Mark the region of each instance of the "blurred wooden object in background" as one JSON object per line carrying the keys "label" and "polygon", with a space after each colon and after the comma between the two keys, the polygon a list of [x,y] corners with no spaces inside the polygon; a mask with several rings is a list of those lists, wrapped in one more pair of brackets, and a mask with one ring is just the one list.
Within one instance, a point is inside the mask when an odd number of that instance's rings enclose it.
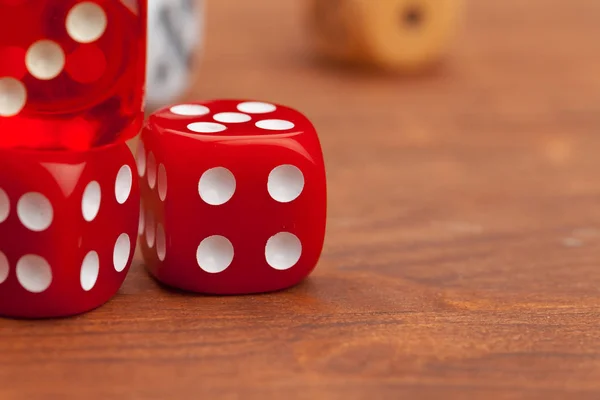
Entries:
{"label": "blurred wooden object in background", "polygon": [[464,7],[464,0],[308,0],[307,16],[309,29],[315,51],[319,56],[341,62],[369,65],[386,70],[408,73],[419,72],[441,61],[451,48],[458,29],[463,21]]}

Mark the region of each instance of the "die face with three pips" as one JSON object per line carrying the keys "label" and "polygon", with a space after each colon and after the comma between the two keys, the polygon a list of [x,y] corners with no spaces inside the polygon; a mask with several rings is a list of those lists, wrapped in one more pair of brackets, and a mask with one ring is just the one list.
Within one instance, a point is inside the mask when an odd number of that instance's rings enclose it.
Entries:
{"label": "die face with three pips", "polygon": [[143,122],[143,101],[146,70],[146,32],[147,0],[0,0],[0,133],[0,148],[24,148],[58,150],[83,150],[129,139],[138,134]]}
{"label": "die face with three pips", "polygon": [[297,111],[281,105],[245,100],[221,100],[178,105],[161,109],[151,116],[142,133],[137,159],[143,209],[139,232],[142,252],[149,272],[164,284],[191,291],[216,294],[242,294],[274,291],[296,285],[312,272],[319,258],[324,241],[326,213],[326,183],[323,156],[315,128],[306,117]]}

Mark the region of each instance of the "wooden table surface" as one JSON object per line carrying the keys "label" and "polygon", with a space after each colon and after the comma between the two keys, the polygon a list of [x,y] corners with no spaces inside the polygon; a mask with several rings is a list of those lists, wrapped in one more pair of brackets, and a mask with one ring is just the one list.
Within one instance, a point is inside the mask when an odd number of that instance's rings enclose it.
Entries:
{"label": "wooden table surface", "polygon": [[45,321],[0,320],[0,399],[539,399],[600,399],[600,14],[598,0],[551,2],[547,0],[470,0],[465,26],[447,64],[429,75],[411,79],[378,76],[320,65],[311,58],[302,22],[302,1],[256,0],[249,1],[213,0],[208,3],[208,39],[199,82],[188,98],[251,97],[289,104],[305,112],[319,128],[329,172],[329,224],[323,258],[313,275],[305,283],[281,293],[242,297],[204,297],[164,290],[148,277],[138,260],[118,295],[104,307],[75,318]]}

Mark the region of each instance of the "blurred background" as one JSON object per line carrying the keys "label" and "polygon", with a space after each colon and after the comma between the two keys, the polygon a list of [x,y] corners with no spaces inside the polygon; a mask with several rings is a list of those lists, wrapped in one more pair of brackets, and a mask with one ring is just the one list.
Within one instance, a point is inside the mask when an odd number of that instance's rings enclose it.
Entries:
{"label": "blurred background", "polygon": [[[480,184],[492,180],[503,185],[502,194],[526,190],[531,178],[542,185],[535,190],[560,191],[561,178],[569,190],[594,184],[581,176],[560,169],[543,170],[536,162],[558,167],[570,162],[595,167],[600,108],[600,2],[593,0],[554,1],[540,0],[373,0],[259,0],[247,1],[225,0],[149,0],[155,10],[169,6],[177,22],[167,29],[166,18],[151,17],[149,90],[151,110],[166,103],[214,98],[252,98],[288,104],[307,114],[319,129],[331,175],[331,186],[338,195],[355,189],[344,181],[351,165],[361,165],[369,179],[363,190],[400,190],[395,201],[406,201],[406,186],[423,190],[420,196],[440,194],[461,190],[456,196],[467,196],[466,185],[481,189]],[[407,169],[416,170],[399,188],[394,174]],[[476,165],[486,168],[477,175],[465,170]],[[186,54],[186,67],[178,64],[177,52]],[[443,179],[432,186],[431,179]],[[540,181],[545,173],[549,181]]]}
{"label": "blurred background", "polygon": [[[570,116],[593,118],[597,101],[588,97],[597,94],[600,62],[596,56],[600,50],[598,20],[600,6],[596,0],[575,0],[570,2],[469,0],[420,0],[392,1],[296,0],[292,1],[258,0],[247,2],[231,0],[150,0],[149,109],[171,102],[219,97],[251,97],[286,103],[310,114],[318,122],[336,122],[336,128],[323,131],[324,136],[333,135],[332,130],[343,131],[346,124],[362,124],[361,117],[375,113],[379,118],[368,121],[386,130],[391,129],[408,141],[446,140],[449,135],[471,136],[475,140],[509,135],[520,138],[523,145],[536,139],[531,130],[544,130],[546,135],[572,137],[575,132],[553,132],[553,120]],[[390,53],[411,53],[405,57],[419,59],[414,48],[433,46],[429,42],[440,43],[436,50],[445,54],[424,55],[422,59],[435,62],[434,67],[414,68],[412,73],[384,71],[381,65],[354,67],[356,55],[374,63],[385,64],[385,49],[378,49],[379,54],[369,54],[370,49],[387,40]],[[337,53],[351,53],[343,35],[360,48],[346,57]],[[409,29],[403,19],[412,16],[417,28]],[[398,8],[397,15],[385,13],[394,7]],[[325,5],[315,12],[315,3]],[[338,64],[327,63],[327,56]],[[444,18],[451,19],[452,23],[439,21]]]}

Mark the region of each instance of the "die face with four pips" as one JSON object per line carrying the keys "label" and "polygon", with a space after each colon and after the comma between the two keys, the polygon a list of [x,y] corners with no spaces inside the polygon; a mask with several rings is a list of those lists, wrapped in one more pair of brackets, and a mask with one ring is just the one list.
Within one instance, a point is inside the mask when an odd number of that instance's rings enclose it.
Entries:
{"label": "die face with four pips", "polygon": [[18,148],[60,150],[81,150],[126,140],[138,134],[143,122],[143,100],[146,71],[146,33],[147,0],[0,0],[0,133],[0,148]]}
{"label": "die face with four pips", "polygon": [[326,217],[326,183],[323,156],[316,130],[310,121],[299,112],[285,106],[261,102],[237,100],[220,100],[200,103],[184,104],[161,109],[152,115],[143,130],[137,156],[137,162],[142,202],[142,212],[139,227],[141,249],[148,269],[153,276],[167,285],[195,292],[219,294],[240,294],[266,292],[283,289],[297,284],[309,275],[316,265],[323,247]]}
{"label": "die face with four pips", "polygon": [[30,150],[0,150],[0,315],[17,317],[36,318],[68,316],[91,310],[107,302],[120,288],[130,267],[135,247],[140,199],[134,158],[126,144],[118,144],[81,152],[54,152]]}

